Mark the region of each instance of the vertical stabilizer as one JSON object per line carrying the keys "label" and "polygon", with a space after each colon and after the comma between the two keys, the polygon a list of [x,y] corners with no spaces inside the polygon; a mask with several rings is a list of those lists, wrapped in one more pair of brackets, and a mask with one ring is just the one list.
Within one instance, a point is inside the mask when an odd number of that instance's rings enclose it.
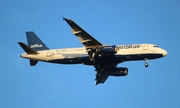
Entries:
{"label": "vertical stabilizer", "polygon": [[31,32],[26,32],[26,36],[28,44],[29,47],[36,51],[44,50],[48,50],[49,49],[38,37],[34,32],[30,31]]}

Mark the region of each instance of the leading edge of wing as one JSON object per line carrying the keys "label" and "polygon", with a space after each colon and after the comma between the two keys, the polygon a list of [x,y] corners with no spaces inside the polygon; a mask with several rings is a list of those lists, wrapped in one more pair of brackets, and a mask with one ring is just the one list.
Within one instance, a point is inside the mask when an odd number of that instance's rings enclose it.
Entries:
{"label": "leading edge of wing", "polygon": [[102,46],[102,44],[98,41],[95,39],[84,30],[78,25],[76,23],[70,19],[66,18],[63,17],[63,21],[64,20],[69,24],[72,29],[72,33],[77,36],[77,37],[80,41],[82,43],[87,47],[92,46]]}

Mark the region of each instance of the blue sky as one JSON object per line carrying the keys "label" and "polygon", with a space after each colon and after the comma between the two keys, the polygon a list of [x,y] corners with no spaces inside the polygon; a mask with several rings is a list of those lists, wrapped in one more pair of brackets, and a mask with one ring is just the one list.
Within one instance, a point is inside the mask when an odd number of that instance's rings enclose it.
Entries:
{"label": "blue sky", "polygon": [[[0,0],[0,16],[0,34],[1,38],[0,47],[1,52],[0,61],[0,107],[3,108],[50,108],[93,108],[91,107],[112,108],[130,108],[134,107],[143,108],[171,108],[180,108],[180,69],[179,58],[180,52],[179,48],[180,24],[180,0],[153,0],[149,1],[141,0],[133,1],[135,0],[115,0],[107,1],[61,0],[10,0],[4,1]],[[144,68],[144,61],[125,62],[117,66],[128,67],[129,69],[129,75],[124,77],[109,77],[105,83],[97,86],[94,85],[95,74],[94,67],[81,65],[68,65],[52,64],[40,62],[34,67],[29,66],[29,61],[25,59],[20,58],[19,55],[24,52],[17,43],[18,41],[22,41],[26,43],[25,32],[28,31],[34,31],[46,44],[50,48],[80,47],[82,46],[77,38],[73,35],[71,33],[69,25],[61,17],[66,17],[72,19],[89,33],[102,43],[107,44],[119,44],[142,43],[151,43],[156,44],[168,51],[168,55],[166,57],[155,60],[149,61],[149,68]]]}

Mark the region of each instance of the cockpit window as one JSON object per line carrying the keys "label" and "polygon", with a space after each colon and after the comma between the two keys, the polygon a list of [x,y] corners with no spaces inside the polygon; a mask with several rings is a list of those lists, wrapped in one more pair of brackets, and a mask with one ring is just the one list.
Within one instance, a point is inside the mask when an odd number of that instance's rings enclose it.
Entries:
{"label": "cockpit window", "polygon": [[158,46],[157,45],[153,46],[158,48]]}

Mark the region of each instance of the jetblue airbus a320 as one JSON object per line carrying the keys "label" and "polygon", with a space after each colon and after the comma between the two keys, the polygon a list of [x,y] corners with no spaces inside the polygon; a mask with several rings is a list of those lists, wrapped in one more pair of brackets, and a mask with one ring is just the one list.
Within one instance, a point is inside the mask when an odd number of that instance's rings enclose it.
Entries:
{"label": "jetblue airbus a320", "polygon": [[144,60],[145,62],[145,67],[148,67],[148,60],[153,59],[155,59],[163,57],[167,55],[167,51],[154,44],[138,44],[116,45],[105,45],[101,43],[94,38],[79,26],[73,21],[71,19],[63,18],[70,26],[72,28],[72,32],[79,40],[85,47],[75,48],[54,49],[50,49],[38,38],[34,32],[26,32],[26,34],[28,45],[27,45],[22,42],[18,42],[21,47],[23,48],[26,53],[21,54],[20,57],[29,59],[30,60],[30,64],[31,66],[35,66],[39,60],[40,61],[53,63],[64,64],[81,64],[94,66],[95,70],[96,72],[97,70],[96,79],[96,85],[102,83],[104,83],[109,76],[126,76],[128,73],[128,68],[124,67],[116,67],[118,63],[121,63],[127,61]]}

